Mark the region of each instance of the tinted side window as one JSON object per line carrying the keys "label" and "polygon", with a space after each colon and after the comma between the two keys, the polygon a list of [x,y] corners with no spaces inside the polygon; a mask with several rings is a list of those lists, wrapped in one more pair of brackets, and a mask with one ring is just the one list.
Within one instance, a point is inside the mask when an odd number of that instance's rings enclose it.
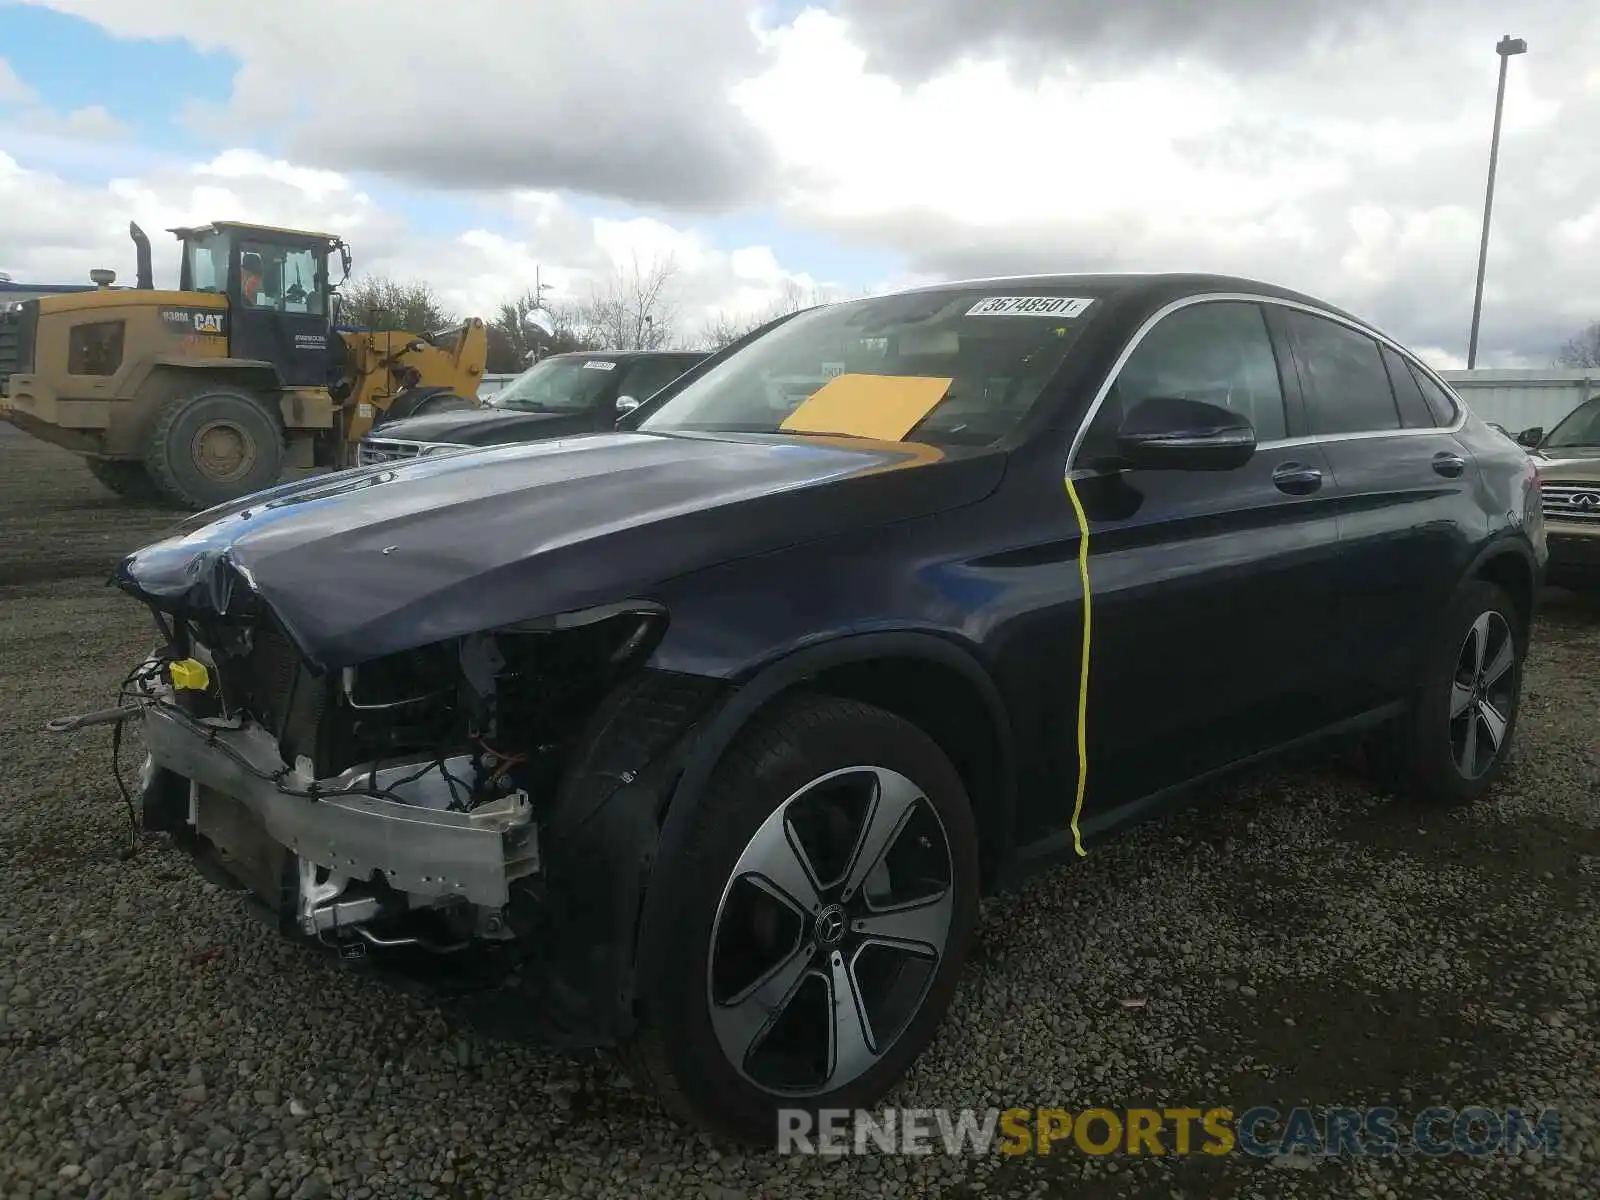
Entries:
{"label": "tinted side window", "polygon": [[1438,425],[1450,425],[1454,423],[1458,415],[1457,405],[1452,398],[1421,370],[1411,366],[1411,373],[1418,385]]}
{"label": "tinted side window", "polygon": [[628,371],[621,383],[619,395],[629,395],[642,402],[647,400],[686,370],[688,365],[678,358],[646,359],[635,363]]}
{"label": "tinted side window", "polygon": [[1121,369],[1081,446],[1080,459],[1085,464],[1115,455],[1115,436],[1125,414],[1140,402],[1151,397],[1179,397],[1211,403],[1238,412],[1250,421],[1260,442],[1286,437],[1285,403],[1277,363],[1265,319],[1258,305],[1234,300],[1202,303],[1179,309],[1162,320],[1142,340]]}
{"label": "tinted side window", "polygon": [[1393,430],[1401,427],[1400,415],[1376,341],[1339,323],[1296,310],[1288,310],[1285,314],[1297,344],[1297,350],[1310,385],[1307,399],[1312,433],[1322,435]]}
{"label": "tinted side window", "polygon": [[1424,397],[1422,391],[1408,365],[1402,357],[1387,346],[1380,346],[1382,356],[1399,409],[1403,425],[1408,428],[1426,428],[1435,426],[1437,422]]}

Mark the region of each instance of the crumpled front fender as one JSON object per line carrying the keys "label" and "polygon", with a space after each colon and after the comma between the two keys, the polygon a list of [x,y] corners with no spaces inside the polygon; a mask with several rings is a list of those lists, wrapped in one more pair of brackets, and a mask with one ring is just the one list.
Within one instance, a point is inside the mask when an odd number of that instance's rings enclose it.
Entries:
{"label": "crumpled front fender", "polygon": [[702,724],[727,692],[727,685],[716,679],[646,670],[619,686],[595,712],[578,744],[541,831],[545,869],[541,895],[520,904],[513,888],[513,915],[539,963],[538,982],[544,1002],[577,1044],[610,1045],[627,1038],[635,1023],[635,961],[640,917],[657,857],[663,815]]}

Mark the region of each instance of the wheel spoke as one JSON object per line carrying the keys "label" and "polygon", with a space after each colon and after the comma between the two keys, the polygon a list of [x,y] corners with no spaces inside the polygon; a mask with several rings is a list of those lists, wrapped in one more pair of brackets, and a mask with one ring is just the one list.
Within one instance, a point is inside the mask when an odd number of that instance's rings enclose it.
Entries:
{"label": "wheel spoke", "polygon": [[809,867],[795,844],[781,813],[762,827],[746,849],[735,872],[735,876],[757,875],[804,916],[814,915],[821,907],[819,889]]}
{"label": "wheel spoke", "polygon": [[895,773],[876,771],[875,793],[853,853],[846,879],[845,897],[854,895],[894,842],[916,803],[922,799],[922,792],[908,779]]}
{"label": "wheel spoke", "polygon": [[1497,651],[1484,669],[1484,684],[1492,688],[1513,666],[1515,658],[1514,644],[1508,635],[1502,642]]}
{"label": "wheel spoke", "polygon": [[1479,722],[1477,709],[1475,705],[1466,723],[1463,747],[1460,765],[1463,771],[1470,776],[1476,775],[1477,751],[1477,734]]}
{"label": "wheel spoke", "polygon": [[1497,753],[1503,741],[1508,723],[1506,717],[1492,704],[1485,700],[1478,705],[1478,714],[1490,742],[1491,752]]}
{"label": "wheel spoke", "polygon": [[1484,612],[1475,621],[1472,630],[1474,642],[1472,651],[1473,659],[1473,671],[1475,676],[1481,676],[1484,669],[1491,618],[1494,614],[1490,612]]}
{"label": "wheel spoke", "polygon": [[1452,720],[1456,720],[1471,707],[1474,699],[1474,693],[1471,687],[1457,682],[1452,682],[1449,715]]}
{"label": "wheel spoke", "polygon": [[789,954],[761,979],[727,1005],[713,1005],[711,1011],[712,1024],[722,1048],[732,1063],[742,1066],[762,1036],[783,1013],[805,976],[811,960],[802,939]]}
{"label": "wheel spoke", "polygon": [[882,911],[870,912],[854,920],[853,929],[869,941],[925,949],[935,958],[940,955],[948,932],[954,899],[948,888],[937,895]]}
{"label": "wheel spoke", "polygon": [[836,951],[830,957],[829,989],[832,1011],[828,1084],[832,1085],[836,1078],[842,1082],[858,1077],[877,1056],[867,1014],[853,973],[841,954]]}

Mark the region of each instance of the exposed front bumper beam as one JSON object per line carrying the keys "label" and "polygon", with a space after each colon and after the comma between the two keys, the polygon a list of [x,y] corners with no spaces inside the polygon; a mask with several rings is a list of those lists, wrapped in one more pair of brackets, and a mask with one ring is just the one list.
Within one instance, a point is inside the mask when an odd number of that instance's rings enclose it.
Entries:
{"label": "exposed front bumper beam", "polygon": [[[392,889],[424,897],[458,897],[485,908],[501,908],[509,902],[509,883],[538,869],[537,846],[530,804],[521,793],[484,804],[468,812],[418,806],[370,795],[327,794],[331,789],[351,787],[349,779],[318,781],[283,763],[273,737],[258,726],[230,727],[206,724],[157,701],[144,710],[143,735],[153,765],[232,798],[247,807],[274,841],[294,852],[300,860],[355,879],[369,878],[376,871]],[[316,799],[294,794],[314,787],[321,793]]]}

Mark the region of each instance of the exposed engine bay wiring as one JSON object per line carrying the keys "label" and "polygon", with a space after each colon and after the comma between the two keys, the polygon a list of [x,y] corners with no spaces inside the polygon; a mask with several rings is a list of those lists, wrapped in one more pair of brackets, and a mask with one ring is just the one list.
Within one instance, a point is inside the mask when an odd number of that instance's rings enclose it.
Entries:
{"label": "exposed engine bay wiring", "polygon": [[[112,773],[127,814],[129,829],[129,846],[118,855],[122,861],[128,861],[136,855],[139,848],[140,826],[134,800],[121,773],[120,760],[125,721],[118,720],[113,726],[111,751],[112,759]],[[161,659],[150,659],[136,666],[119,685],[117,699],[119,707],[143,690],[142,685],[160,672],[163,666]]]}
{"label": "exposed engine bay wiring", "polygon": [[491,783],[499,783],[511,769],[528,761],[528,756],[524,754],[509,755],[492,747],[481,738],[477,738],[474,743],[485,753],[495,760],[496,766],[489,778]]}

